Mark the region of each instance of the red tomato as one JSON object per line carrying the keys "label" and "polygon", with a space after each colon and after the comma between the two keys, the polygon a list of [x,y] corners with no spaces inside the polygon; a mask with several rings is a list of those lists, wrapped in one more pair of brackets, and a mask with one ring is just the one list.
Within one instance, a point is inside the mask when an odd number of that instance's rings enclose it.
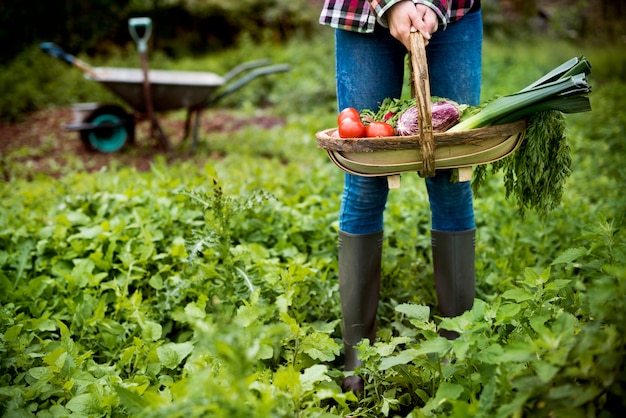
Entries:
{"label": "red tomato", "polygon": [[361,121],[350,118],[345,118],[340,122],[338,131],[340,137],[345,138],[357,138],[364,137],[366,129]]}
{"label": "red tomato", "polygon": [[367,137],[379,137],[394,136],[395,132],[393,126],[387,123],[383,122],[371,122],[365,129]]}
{"label": "red tomato", "polygon": [[360,115],[357,109],[350,107],[342,110],[339,114],[337,119],[337,123],[340,124],[344,119],[349,118],[356,120],[360,120]]}

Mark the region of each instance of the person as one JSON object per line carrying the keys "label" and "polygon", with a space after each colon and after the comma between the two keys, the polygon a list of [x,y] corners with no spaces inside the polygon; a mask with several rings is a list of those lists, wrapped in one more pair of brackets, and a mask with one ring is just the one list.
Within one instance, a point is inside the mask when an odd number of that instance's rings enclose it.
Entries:
{"label": "person", "polygon": [[[479,105],[482,70],[482,13],[479,0],[325,0],[318,22],[335,29],[336,91],[339,110],[350,107],[375,110],[385,98],[400,98],[402,92],[410,32],[419,31],[425,39],[431,94],[469,105]],[[351,372],[363,364],[355,347],[362,339],[376,340],[376,315],[379,299],[383,234],[383,216],[389,191],[386,177],[364,177],[346,173],[339,216],[338,257],[339,289],[342,313],[342,336],[344,344],[344,369]],[[431,241],[435,287],[439,311],[443,317],[456,317],[472,307],[475,293],[475,226],[472,193],[469,182],[450,182],[451,170],[437,170],[435,176],[425,179],[431,214]],[[360,376],[348,373],[341,383],[344,391],[362,392],[365,384]],[[442,335],[451,339],[457,336],[452,332],[441,330]]]}

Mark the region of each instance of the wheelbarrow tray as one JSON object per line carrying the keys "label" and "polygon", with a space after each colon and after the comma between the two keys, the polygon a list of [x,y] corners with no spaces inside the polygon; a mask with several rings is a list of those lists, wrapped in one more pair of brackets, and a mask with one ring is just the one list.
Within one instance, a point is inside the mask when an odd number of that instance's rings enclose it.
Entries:
{"label": "wheelbarrow tray", "polygon": [[[149,70],[148,77],[150,84],[154,111],[167,111],[188,108],[203,104],[216,89],[224,85],[227,80],[218,74],[207,72],[159,70]],[[143,112],[147,110],[144,91],[144,78],[142,69],[105,67],[97,67],[93,69],[94,76],[86,73],[86,77],[100,83],[122,99],[136,111]]]}

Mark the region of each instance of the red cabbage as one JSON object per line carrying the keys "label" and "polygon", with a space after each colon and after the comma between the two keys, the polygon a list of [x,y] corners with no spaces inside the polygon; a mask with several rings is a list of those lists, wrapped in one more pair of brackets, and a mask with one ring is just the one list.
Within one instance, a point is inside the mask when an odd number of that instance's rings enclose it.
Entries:
{"label": "red cabbage", "polygon": [[[434,132],[444,132],[459,122],[461,114],[457,103],[450,101],[439,101],[431,104],[432,114],[432,123]],[[402,136],[417,135],[419,130],[418,113],[417,107],[413,106],[404,111],[399,117],[395,127],[398,135]]]}

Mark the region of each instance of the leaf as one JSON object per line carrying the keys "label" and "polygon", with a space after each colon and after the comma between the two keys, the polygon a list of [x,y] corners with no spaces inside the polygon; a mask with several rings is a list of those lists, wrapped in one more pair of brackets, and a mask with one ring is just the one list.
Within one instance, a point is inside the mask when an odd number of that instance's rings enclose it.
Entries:
{"label": "leaf", "polygon": [[427,340],[420,344],[419,348],[415,350],[416,355],[421,355],[425,354],[436,353],[442,355],[449,350],[452,345],[451,341],[444,338],[435,338]]}
{"label": "leaf", "polygon": [[93,271],[95,267],[95,264],[93,260],[88,258],[74,260],[74,267],[71,273],[75,280],[76,285],[81,288],[87,287],[90,283],[90,279],[93,275]]}
{"label": "leaf", "polygon": [[47,367],[33,367],[28,370],[28,374],[32,377],[37,380],[42,380],[43,378],[46,382],[49,380],[53,377],[54,377],[54,372],[49,369],[51,368]]}
{"label": "leaf", "polygon": [[175,368],[194,350],[194,345],[188,341],[184,343],[168,343],[157,348],[157,353],[159,360],[164,367],[171,369]]}
{"label": "leaf", "polygon": [[551,388],[548,393],[548,398],[554,400],[562,400],[569,403],[573,409],[574,408],[579,407],[602,393],[602,389],[594,385],[587,386],[570,384],[562,384],[562,385]]}
{"label": "leaf", "polygon": [[400,304],[395,307],[395,311],[405,314],[408,318],[416,319],[422,322],[428,322],[430,315],[430,309],[428,306],[412,304]]}
{"label": "leaf", "polygon": [[314,389],[316,383],[324,381],[330,381],[332,380],[327,374],[328,369],[326,365],[317,364],[319,365],[314,365],[304,370],[304,372],[300,374],[300,383],[304,391],[308,391]]}
{"label": "leaf", "polygon": [[556,319],[553,325],[553,332],[554,332],[560,335],[568,336],[572,336],[576,334],[576,329],[580,327],[579,321],[575,316],[568,312],[561,312]]}
{"label": "leaf", "polygon": [[173,242],[170,249],[170,254],[172,257],[179,258],[184,258],[188,256],[188,253],[187,253],[184,239],[181,237],[176,237],[173,241]]}
{"label": "leaf", "polygon": [[557,280],[553,280],[546,284],[545,289],[547,293],[548,290],[552,294],[556,294],[558,291],[567,287],[572,283],[572,280],[560,279],[555,279]]}
{"label": "leaf", "polygon": [[72,236],[68,238],[69,241],[80,238],[87,240],[92,240],[97,239],[99,235],[103,233],[102,225],[97,225],[90,227],[81,227],[79,233]]}
{"label": "leaf", "polygon": [[494,377],[486,384],[480,394],[479,403],[481,411],[487,411],[491,410],[495,402],[498,391],[498,382]]}
{"label": "leaf", "polygon": [[525,301],[533,299],[535,297],[531,293],[522,289],[512,289],[505,291],[502,295],[502,297],[507,299],[511,299],[519,303]]}
{"label": "leaf", "polygon": [[443,317],[439,324],[439,328],[451,331],[455,331],[461,333],[468,331],[472,326],[474,324],[480,324],[480,321],[473,321],[473,311],[467,311],[459,316],[451,317]]}
{"label": "leaf", "polygon": [[462,394],[464,390],[463,386],[446,382],[443,382],[438,388],[436,398],[458,399],[461,394]]}
{"label": "leaf", "polygon": [[160,339],[162,335],[162,326],[154,321],[146,321],[142,327],[142,334],[144,338],[150,341],[156,341]]}
{"label": "leaf", "polygon": [[251,325],[256,323],[265,313],[264,307],[254,304],[256,305],[243,305],[239,307],[237,311],[236,320],[239,325],[243,327],[247,327]]}
{"label": "leaf", "polygon": [[63,214],[65,215],[63,215],[68,222],[73,225],[83,225],[88,224],[91,220],[91,218],[82,212],[71,211],[69,212]]}
{"label": "leaf", "polygon": [[498,344],[492,344],[486,348],[479,351],[476,355],[476,359],[485,363],[490,364],[502,364],[502,355],[504,352],[503,348]]}
{"label": "leaf", "polygon": [[206,313],[204,309],[199,306],[196,302],[190,302],[190,303],[186,305],[184,310],[187,315],[191,318],[200,319],[202,319],[206,317]]}
{"label": "leaf", "polygon": [[503,362],[525,362],[530,361],[536,358],[535,349],[531,343],[527,342],[523,342],[514,342],[504,346],[503,347],[504,352],[503,352],[501,357]]}
{"label": "leaf", "polygon": [[50,366],[55,366],[61,369],[67,357],[67,353],[63,347],[59,347],[55,350],[54,350],[43,357],[45,363]]}
{"label": "leaf", "polygon": [[564,264],[569,264],[571,263],[580,257],[588,254],[588,250],[585,248],[580,247],[576,248],[570,248],[565,251],[559,255],[556,259],[554,259],[551,265]]}
{"label": "leaf", "polygon": [[[431,398],[424,408],[425,411],[429,413],[436,409],[445,403],[449,400],[456,400],[460,397],[463,392],[463,386],[447,382],[442,382],[437,390],[435,397]],[[431,416],[430,414],[427,416]]]}
{"label": "leaf", "polygon": [[300,375],[294,368],[290,363],[289,365],[285,366],[281,366],[274,374],[273,382],[276,387],[283,390],[288,390],[293,392],[300,389],[299,387],[300,379]]}
{"label": "leaf", "polygon": [[[570,392],[569,399],[567,399],[571,401],[571,408],[580,408],[584,405],[596,398],[601,397],[604,390],[600,385],[600,387],[595,384],[590,384],[592,385],[575,387],[571,392],[567,389],[564,391],[565,393]],[[551,399],[554,395],[561,395],[558,387],[553,390],[557,393],[550,392]]]}
{"label": "leaf", "polygon": [[335,359],[335,357],[339,355],[340,351],[339,345],[326,333],[314,332],[306,335],[302,340],[301,345],[301,350],[315,360],[326,361],[331,361]]}
{"label": "leaf", "polygon": [[12,343],[20,334],[23,328],[23,324],[18,324],[8,328],[4,333],[3,337],[5,341],[5,342]]}
{"label": "leaf", "polygon": [[119,385],[115,385],[114,388],[119,397],[121,402],[125,409],[127,409],[130,414],[135,416],[139,415],[149,406],[148,402],[136,393],[124,387]]}
{"label": "leaf", "polygon": [[379,370],[386,370],[392,367],[403,364],[408,364],[412,362],[418,355],[415,349],[406,349],[396,356],[384,358],[380,361]]}
{"label": "leaf", "polygon": [[271,359],[274,355],[274,348],[270,345],[265,344],[261,344],[259,347],[258,352],[256,356],[257,359],[262,360],[266,360]]}
{"label": "leaf", "polygon": [[510,318],[515,318],[519,313],[521,309],[520,305],[516,303],[506,303],[501,305],[497,311],[496,316],[496,322],[498,323],[509,322]]}
{"label": "leaf", "polygon": [[18,257],[18,266],[16,278],[13,286],[15,290],[17,288],[20,281],[30,259],[32,255],[32,252],[34,248],[34,244],[31,240],[27,240],[22,243],[20,251]]}
{"label": "leaf", "polygon": [[57,322],[52,319],[47,318],[47,314],[46,316],[38,318],[37,319],[33,321],[31,328],[34,330],[43,331],[56,331],[57,329],[56,323]]}
{"label": "leaf", "polygon": [[76,414],[80,414],[88,416],[100,416],[100,403],[97,395],[93,393],[87,393],[78,395],[70,399],[66,404],[66,408]]}
{"label": "leaf", "polygon": [[551,269],[548,267],[544,269],[539,274],[539,268],[526,267],[524,270],[524,280],[520,283],[522,283],[533,289],[536,288],[540,288],[544,284],[549,281]]}
{"label": "leaf", "polygon": [[157,290],[161,290],[164,288],[164,284],[163,279],[160,275],[155,275],[150,278],[148,282],[152,288],[156,289]]}
{"label": "leaf", "polygon": [[529,319],[529,323],[532,329],[536,331],[540,335],[546,336],[553,333],[544,325],[552,318],[548,315],[534,315]]}
{"label": "leaf", "polygon": [[396,349],[398,345],[411,343],[411,338],[407,337],[394,337],[388,342],[384,342],[380,341],[375,344],[375,348],[377,353],[382,357],[386,357],[391,355]]}
{"label": "leaf", "polygon": [[532,363],[533,367],[537,373],[538,376],[543,383],[549,383],[555,376],[559,372],[559,368],[550,364],[550,363],[540,360]]}

